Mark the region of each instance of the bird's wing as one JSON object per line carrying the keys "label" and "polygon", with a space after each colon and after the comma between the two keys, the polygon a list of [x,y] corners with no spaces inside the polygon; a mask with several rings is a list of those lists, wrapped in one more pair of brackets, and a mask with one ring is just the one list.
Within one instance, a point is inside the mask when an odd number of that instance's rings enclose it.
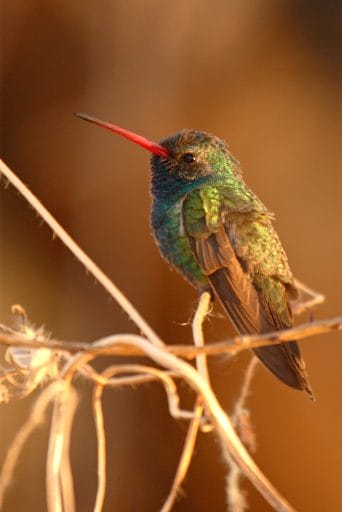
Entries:
{"label": "bird's wing", "polygon": [[[251,257],[256,250],[266,250],[262,247],[257,248],[258,244],[265,245],[262,236],[258,243],[254,238],[252,246],[248,247],[248,238],[252,233],[243,233],[243,240],[238,240],[237,233],[242,231],[234,228],[241,219],[248,217],[245,212],[236,218],[225,211],[225,207],[219,194],[202,190],[190,193],[183,203],[183,223],[190,247],[198,264],[207,278],[213,290],[239,334],[254,334],[273,331],[292,326],[292,317],[287,295],[291,277],[284,273],[284,281],[277,275],[261,274],[267,268],[259,268]],[[258,348],[254,352],[270,370],[288,385],[300,389],[309,389],[302,359],[296,342]],[[269,261],[261,259],[261,265],[270,265]],[[277,245],[281,243],[276,239]]]}

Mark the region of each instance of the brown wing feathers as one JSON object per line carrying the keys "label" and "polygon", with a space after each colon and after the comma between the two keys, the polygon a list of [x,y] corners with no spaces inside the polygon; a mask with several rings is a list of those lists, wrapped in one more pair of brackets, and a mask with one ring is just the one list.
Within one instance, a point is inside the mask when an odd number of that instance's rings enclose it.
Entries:
{"label": "brown wing feathers", "polygon": [[[236,254],[223,224],[221,224],[216,232],[210,234],[206,237],[198,238],[189,235],[190,246],[202,270],[206,274],[215,294],[235,327],[240,334],[253,334],[272,331],[287,327],[267,306],[254,285],[249,275],[243,268]],[[308,381],[297,343],[294,341],[289,343],[263,347],[253,350],[259,359],[279,378],[291,387],[305,390],[312,399],[312,394]]]}
{"label": "brown wing feathers", "polygon": [[211,234],[206,238],[197,239],[189,237],[190,246],[202,270],[207,276],[216,294],[237,330],[242,334],[262,332],[266,328],[270,326],[264,318],[266,314],[265,310],[260,308],[260,301],[258,293],[254,287],[248,274],[244,272],[222,224],[216,233]]}

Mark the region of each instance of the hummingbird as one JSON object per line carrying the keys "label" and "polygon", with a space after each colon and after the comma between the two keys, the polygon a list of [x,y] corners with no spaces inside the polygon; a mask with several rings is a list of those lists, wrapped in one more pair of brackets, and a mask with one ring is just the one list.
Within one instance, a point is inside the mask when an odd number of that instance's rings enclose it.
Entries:
{"label": "hummingbird", "polygon": [[[151,229],[163,258],[200,292],[210,291],[212,298],[217,298],[227,316],[240,335],[259,334],[290,328],[294,325],[290,302],[297,298],[298,294],[285,252],[272,224],[274,217],[243,180],[240,164],[231,153],[225,141],[209,133],[192,129],[184,129],[156,143],[118,126],[86,115],[77,113],[78,117],[120,135],[141,146],[151,153]],[[254,353],[273,374],[290,387],[304,391],[313,400],[313,395],[298,344],[294,341],[252,349]]]}

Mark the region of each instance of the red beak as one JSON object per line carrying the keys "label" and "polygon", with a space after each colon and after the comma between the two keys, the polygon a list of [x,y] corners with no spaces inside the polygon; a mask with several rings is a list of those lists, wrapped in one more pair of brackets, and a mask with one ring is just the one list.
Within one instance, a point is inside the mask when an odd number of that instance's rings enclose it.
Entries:
{"label": "red beak", "polygon": [[164,158],[168,158],[169,154],[168,149],[159,144],[158,144],[143,137],[125,129],[110,123],[102,121],[98,119],[89,116],[85,114],[77,113],[75,115],[87,121],[95,124],[109,131],[120,135],[141,146],[151,152],[159,156]]}

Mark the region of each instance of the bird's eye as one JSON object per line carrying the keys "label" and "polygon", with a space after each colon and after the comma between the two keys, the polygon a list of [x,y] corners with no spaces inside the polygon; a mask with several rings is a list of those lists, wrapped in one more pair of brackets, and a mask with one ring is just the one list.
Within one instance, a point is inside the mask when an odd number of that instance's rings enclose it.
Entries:
{"label": "bird's eye", "polygon": [[194,154],[189,152],[190,153],[184,153],[182,158],[185,163],[192,163],[196,161],[196,158]]}

